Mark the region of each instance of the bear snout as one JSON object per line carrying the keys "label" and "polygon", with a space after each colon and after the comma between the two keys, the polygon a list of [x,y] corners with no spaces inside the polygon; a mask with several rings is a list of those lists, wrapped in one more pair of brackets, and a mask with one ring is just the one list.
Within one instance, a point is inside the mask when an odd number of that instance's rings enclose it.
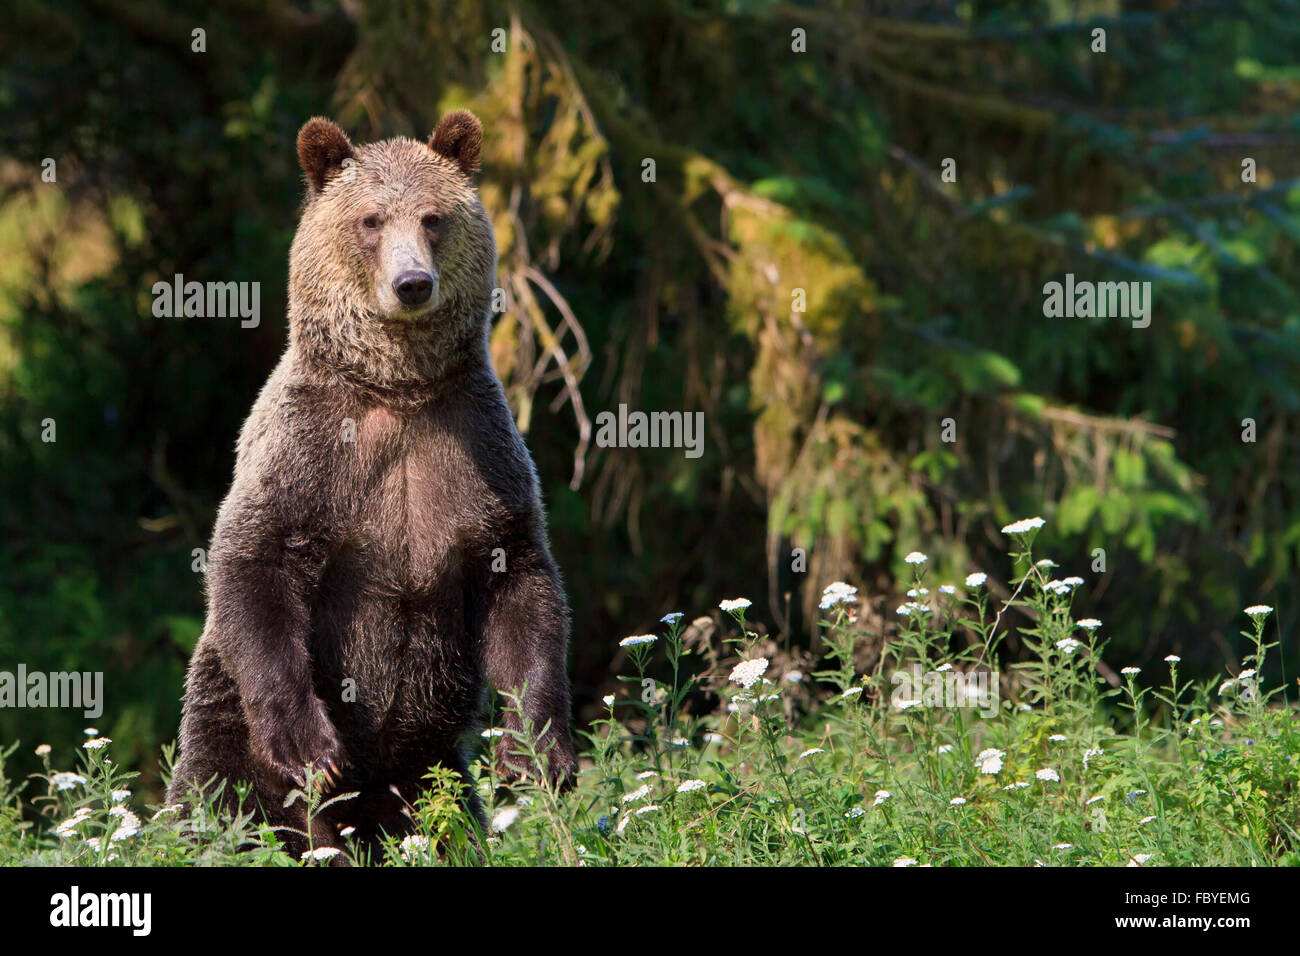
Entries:
{"label": "bear snout", "polygon": [[407,306],[415,306],[422,305],[428,302],[432,294],[433,286],[433,278],[429,273],[418,270],[409,270],[403,272],[396,277],[392,284],[393,291],[401,302]]}

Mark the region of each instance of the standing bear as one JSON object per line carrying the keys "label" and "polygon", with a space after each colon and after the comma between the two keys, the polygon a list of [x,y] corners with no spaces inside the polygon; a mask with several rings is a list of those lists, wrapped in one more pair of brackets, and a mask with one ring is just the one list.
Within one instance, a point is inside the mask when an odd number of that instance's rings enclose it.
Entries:
{"label": "standing bear", "polygon": [[[280,828],[291,851],[309,848],[292,830],[307,830],[303,802],[282,806],[309,766],[325,772],[328,792],[360,794],[334,804],[311,827],[314,846],[341,846],[337,830],[348,825],[370,846],[382,835],[410,832],[403,806],[413,801],[431,764],[466,770],[466,736],[481,718],[488,682],[504,693],[522,692],[519,711],[535,730],[546,767],[523,766],[509,732],[498,745],[497,762],[507,777],[533,772],[567,785],[576,769],[569,729],[568,609],[559,574],[550,554],[535,469],[488,358],[489,315],[497,262],[493,230],[472,181],[483,137],[478,118],[459,110],[444,117],[426,143],[398,137],[356,148],[337,125],[320,117],[305,123],[296,145],[309,190],[290,255],[289,346],[260,394],[240,434],[233,484],[218,514],[207,566],[207,620],[188,672],[171,802],[224,781],[223,803],[235,807],[241,781],[268,822]],[[512,713],[506,730],[523,730]]]}

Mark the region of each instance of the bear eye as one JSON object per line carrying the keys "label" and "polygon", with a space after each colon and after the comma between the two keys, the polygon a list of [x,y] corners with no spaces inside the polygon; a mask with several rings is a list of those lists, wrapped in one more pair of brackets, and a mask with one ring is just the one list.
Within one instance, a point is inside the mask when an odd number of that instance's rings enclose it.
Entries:
{"label": "bear eye", "polygon": [[432,230],[436,228],[441,223],[441,216],[431,213],[422,217],[422,224],[425,229]]}
{"label": "bear eye", "polygon": [[369,230],[374,230],[379,229],[382,223],[380,217],[374,213],[365,217],[362,221],[363,227]]}

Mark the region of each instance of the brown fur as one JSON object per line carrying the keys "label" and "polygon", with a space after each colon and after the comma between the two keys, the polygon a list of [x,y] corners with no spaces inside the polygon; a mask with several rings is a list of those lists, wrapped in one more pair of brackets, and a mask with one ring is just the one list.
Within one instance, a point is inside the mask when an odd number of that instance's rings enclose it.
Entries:
{"label": "brown fur", "polygon": [[[217,516],[207,572],[208,618],[187,677],[179,760],[169,798],[178,802],[213,779],[227,781],[226,800],[233,805],[233,783],[246,780],[271,824],[305,829],[301,801],[286,811],[281,804],[306,764],[332,771],[334,792],[360,791],[361,797],[335,805],[313,830],[314,845],[337,845],[337,827],[355,825],[362,840],[409,829],[398,798],[413,802],[423,774],[435,762],[465,770],[462,741],[479,720],[486,680],[504,692],[528,685],[522,708],[537,729],[551,721],[549,775],[568,782],[574,771],[565,662],[569,609],[548,547],[535,470],[489,362],[486,341],[497,254],[491,226],[468,175],[476,165],[481,134],[477,119],[462,111],[446,117],[427,143],[396,138],[356,148],[332,122],[314,118],[300,132],[298,150],[310,191],[290,255],[290,345],[257,400],[240,436],[233,485]],[[389,272],[408,260],[426,263],[437,288],[429,304],[410,311],[388,293]],[[497,755],[505,770],[521,773],[506,753],[506,736]],[[496,548],[505,549],[506,572],[491,570]],[[344,702],[344,680],[355,680],[355,702]]]}

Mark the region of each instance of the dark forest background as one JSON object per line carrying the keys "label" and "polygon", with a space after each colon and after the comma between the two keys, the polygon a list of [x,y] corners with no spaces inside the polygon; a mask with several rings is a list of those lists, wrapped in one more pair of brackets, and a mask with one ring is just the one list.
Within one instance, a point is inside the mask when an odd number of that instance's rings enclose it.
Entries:
{"label": "dark forest background", "polygon": [[[7,0],[0,27],[0,669],[105,670],[107,711],[95,724],[156,787],[158,746],[174,738],[186,659],[203,626],[202,577],[191,569],[230,480],[237,430],[284,346],[287,257],[302,191],[293,138],[308,116],[330,114],[359,142],[396,134],[426,137],[445,110],[470,107],[486,126],[481,195],[495,222],[510,309],[495,324],[492,354],[542,474],[554,543],[574,607],[573,671],[580,718],[610,686],[620,637],[651,630],[666,611],[716,615],[717,600],[743,595],[784,654],[816,649],[816,598],[836,578],[861,586],[866,651],[891,632],[904,553],[925,550],[936,584],[984,569],[996,594],[1009,593],[1003,523],[1040,513],[1047,521],[1036,549],[1085,579],[1075,614],[1104,619],[1116,667],[1179,652],[1195,674],[1237,664],[1246,604],[1273,604],[1284,661],[1295,660],[1298,608],[1290,599],[1300,562],[1300,9],[1295,2],[758,2],[376,2]],[[706,452],[583,447],[583,423],[616,407],[705,412]],[[1067,274],[1093,281],[1151,281],[1155,300],[1149,329],[1119,319],[1045,318],[1042,286]],[[262,321],[154,318],[150,288],[177,273],[199,281],[260,281]],[[71,743],[87,721],[74,712],[0,710],[0,741]],[[806,549],[807,571],[792,571],[791,549]],[[41,181],[43,159],[56,160],[57,182]],[[44,419],[56,420],[57,442],[41,441]]]}

